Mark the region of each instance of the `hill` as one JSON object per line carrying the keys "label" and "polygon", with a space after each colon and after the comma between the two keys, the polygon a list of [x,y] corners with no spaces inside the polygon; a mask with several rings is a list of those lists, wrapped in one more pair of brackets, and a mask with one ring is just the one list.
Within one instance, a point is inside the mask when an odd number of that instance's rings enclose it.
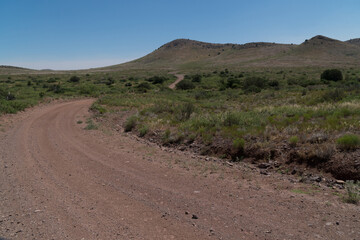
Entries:
{"label": "hill", "polygon": [[[141,58],[125,63],[106,67],[83,70],[79,72],[96,72],[126,70],[137,70],[142,69],[146,71],[152,70],[156,71],[160,70],[169,71],[183,70],[187,71],[196,70],[214,70],[226,68],[234,70],[248,68],[289,67],[351,67],[360,65],[360,38],[345,41],[341,41],[318,35],[298,45],[294,44],[285,44],[262,42],[255,42],[243,44],[226,43],[228,44],[210,43],[186,39],[177,39],[163,45],[154,51]],[[10,66],[0,66],[0,74],[33,73],[40,74],[61,72],[74,72],[71,71],[35,70]]]}
{"label": "hill", "polygon": [[18,67],[14,66],[0,65],[0,74],[9,74],[18,73],[22,73],[34,71],[36,70],[33,70],[25,68]]}
{"label": "hill", "polygon": [[244,44],[215,44],[186,39],[178,39],[163,45],[159,48],[151,53],[139,59],[126,63],[103,68],[104,69],[180,69],[206,69],[227,67],[233,69],[247,67],[306,67],[310,66],[325,67],[335,66],[339,67],[350,66],[354,66],[360,64],[360,50],[359,39],[350,40],[345,42],[318,35],[308,40],[299,45],[291,44],[284,44],[260,42],[256,42]]}
{"label": "hill", "polygon": [[357,39],[351,39],[345,42],[352,44],[359,46],[360,46],[360,38],[355,38]]}

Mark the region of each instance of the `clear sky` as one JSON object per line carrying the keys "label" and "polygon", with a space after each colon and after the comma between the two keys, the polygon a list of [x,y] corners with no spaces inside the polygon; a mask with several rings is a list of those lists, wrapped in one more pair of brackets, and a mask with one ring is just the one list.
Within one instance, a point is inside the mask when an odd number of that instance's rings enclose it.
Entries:
{"label": "clear sky", "polygon": [[149,53],[164,44],[177,38],[184,38],[217,43],[242,43],[258,41],[263,41],[283,43],[299,43],[318,34],[341,40],[347,40],[353,38],[360,38],[360,0],[205,0],[91,0],[0,0],[0,65],[12,65],[40,69],[75,69],[106,66],[131,60]]}

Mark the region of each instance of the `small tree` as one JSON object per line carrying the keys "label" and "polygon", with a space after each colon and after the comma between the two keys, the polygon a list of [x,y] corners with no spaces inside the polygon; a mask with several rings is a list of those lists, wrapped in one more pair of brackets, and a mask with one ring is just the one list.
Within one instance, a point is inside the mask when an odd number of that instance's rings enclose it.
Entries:
{"label": "small tree", "polygon": [[337,69],[328,69],[324,71],[321,75],[321,80],[335,81],[339,81],[343,80],[343,76],[341,71]]}
{"label": "small tree", "polygon": [[76,76],[72,76],[69,80],[71,82],[75,82],[73,83],[78,82],[80,81],[80,77]]}
{"label": "small tree", "polygon": [[176,89],[184,90],[193,89],[195,88],[194,84],[190,81],[185,79],[185,80],[182,81],[178,83],[177,82]]}
{"label": "small tree", "polygon": [[199,82],[200,84],[202,77],[200,74],[197,74],[192,77],[192,82]]}

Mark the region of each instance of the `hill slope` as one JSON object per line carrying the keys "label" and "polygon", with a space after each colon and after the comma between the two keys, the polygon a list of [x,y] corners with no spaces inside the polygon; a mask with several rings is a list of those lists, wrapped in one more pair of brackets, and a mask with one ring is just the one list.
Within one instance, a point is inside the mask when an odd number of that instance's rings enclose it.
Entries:
{"label": "hill slope", "polygon": [[351,39],[345,42],[352,44],[359,46],[360,46],[360,38],[355,38],[357,39]]}
{"label": "hill slope", "polygon": [[34,71],[36,70],[27,69],[27,68],[16,67],[14,66],[0,65],[0,74],[9,74],[18,73],[22,73]]}
{"label": "hill slope", "polygon": [[282,44],[259,42],[243,44],[215,44],[185,39],[178,39],[166,44],[149,54],[139,59],[126,63],[105,68],[106,69],[148,69],[152,68],[161,69],[203,69],[223,67],[235,68],[248,67],[277,67],[332,66],[352,66],[360,64],[360,47],[357,40],[351,40],[344,42],[322,36],[316,36],[299,45],[291,44]]}

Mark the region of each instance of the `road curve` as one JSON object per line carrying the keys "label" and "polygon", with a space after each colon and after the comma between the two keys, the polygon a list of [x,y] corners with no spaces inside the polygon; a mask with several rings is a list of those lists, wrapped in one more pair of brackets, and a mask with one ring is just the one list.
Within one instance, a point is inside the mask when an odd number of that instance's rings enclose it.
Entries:
{"label": "road curve", "polygon": [[[181,153],[167,153],[158,148],[141,143],[123,134],[107,134],[100,131],[92,131],[84,130],[84,122],[89,115],[88,109],[93,100],[80,100],[39,107],[22,114],[20,118],[13,121],[12,126],[0,133],[1,160],[0,173],[0,238],[11,239],[316,239],[359,239],[359,209],[351,205],[343,205],[326,196],[313,197],[293,194],[278,187],[287,186],[285,182],[277,182],[277,187],[268,184],[269,178],[262,176],[247,178],[246,172],[239,172],[239,180],[235,181],[215,174],[204,176],[186,167],[172,166],[174,162],[182,163],[193,162],[188,155]],[[224,173],[231,172],[225,168]],[[330,203],[324,203],[329,198]]]}
{"label": "road curve", "polygon": [[184,75],[182,74],[180,74],[173,72],[169,74],[173,74],[177,79],[171,84],[169,86],[170,89],[175,89],[176,85],[181,81],[184,79]]}

